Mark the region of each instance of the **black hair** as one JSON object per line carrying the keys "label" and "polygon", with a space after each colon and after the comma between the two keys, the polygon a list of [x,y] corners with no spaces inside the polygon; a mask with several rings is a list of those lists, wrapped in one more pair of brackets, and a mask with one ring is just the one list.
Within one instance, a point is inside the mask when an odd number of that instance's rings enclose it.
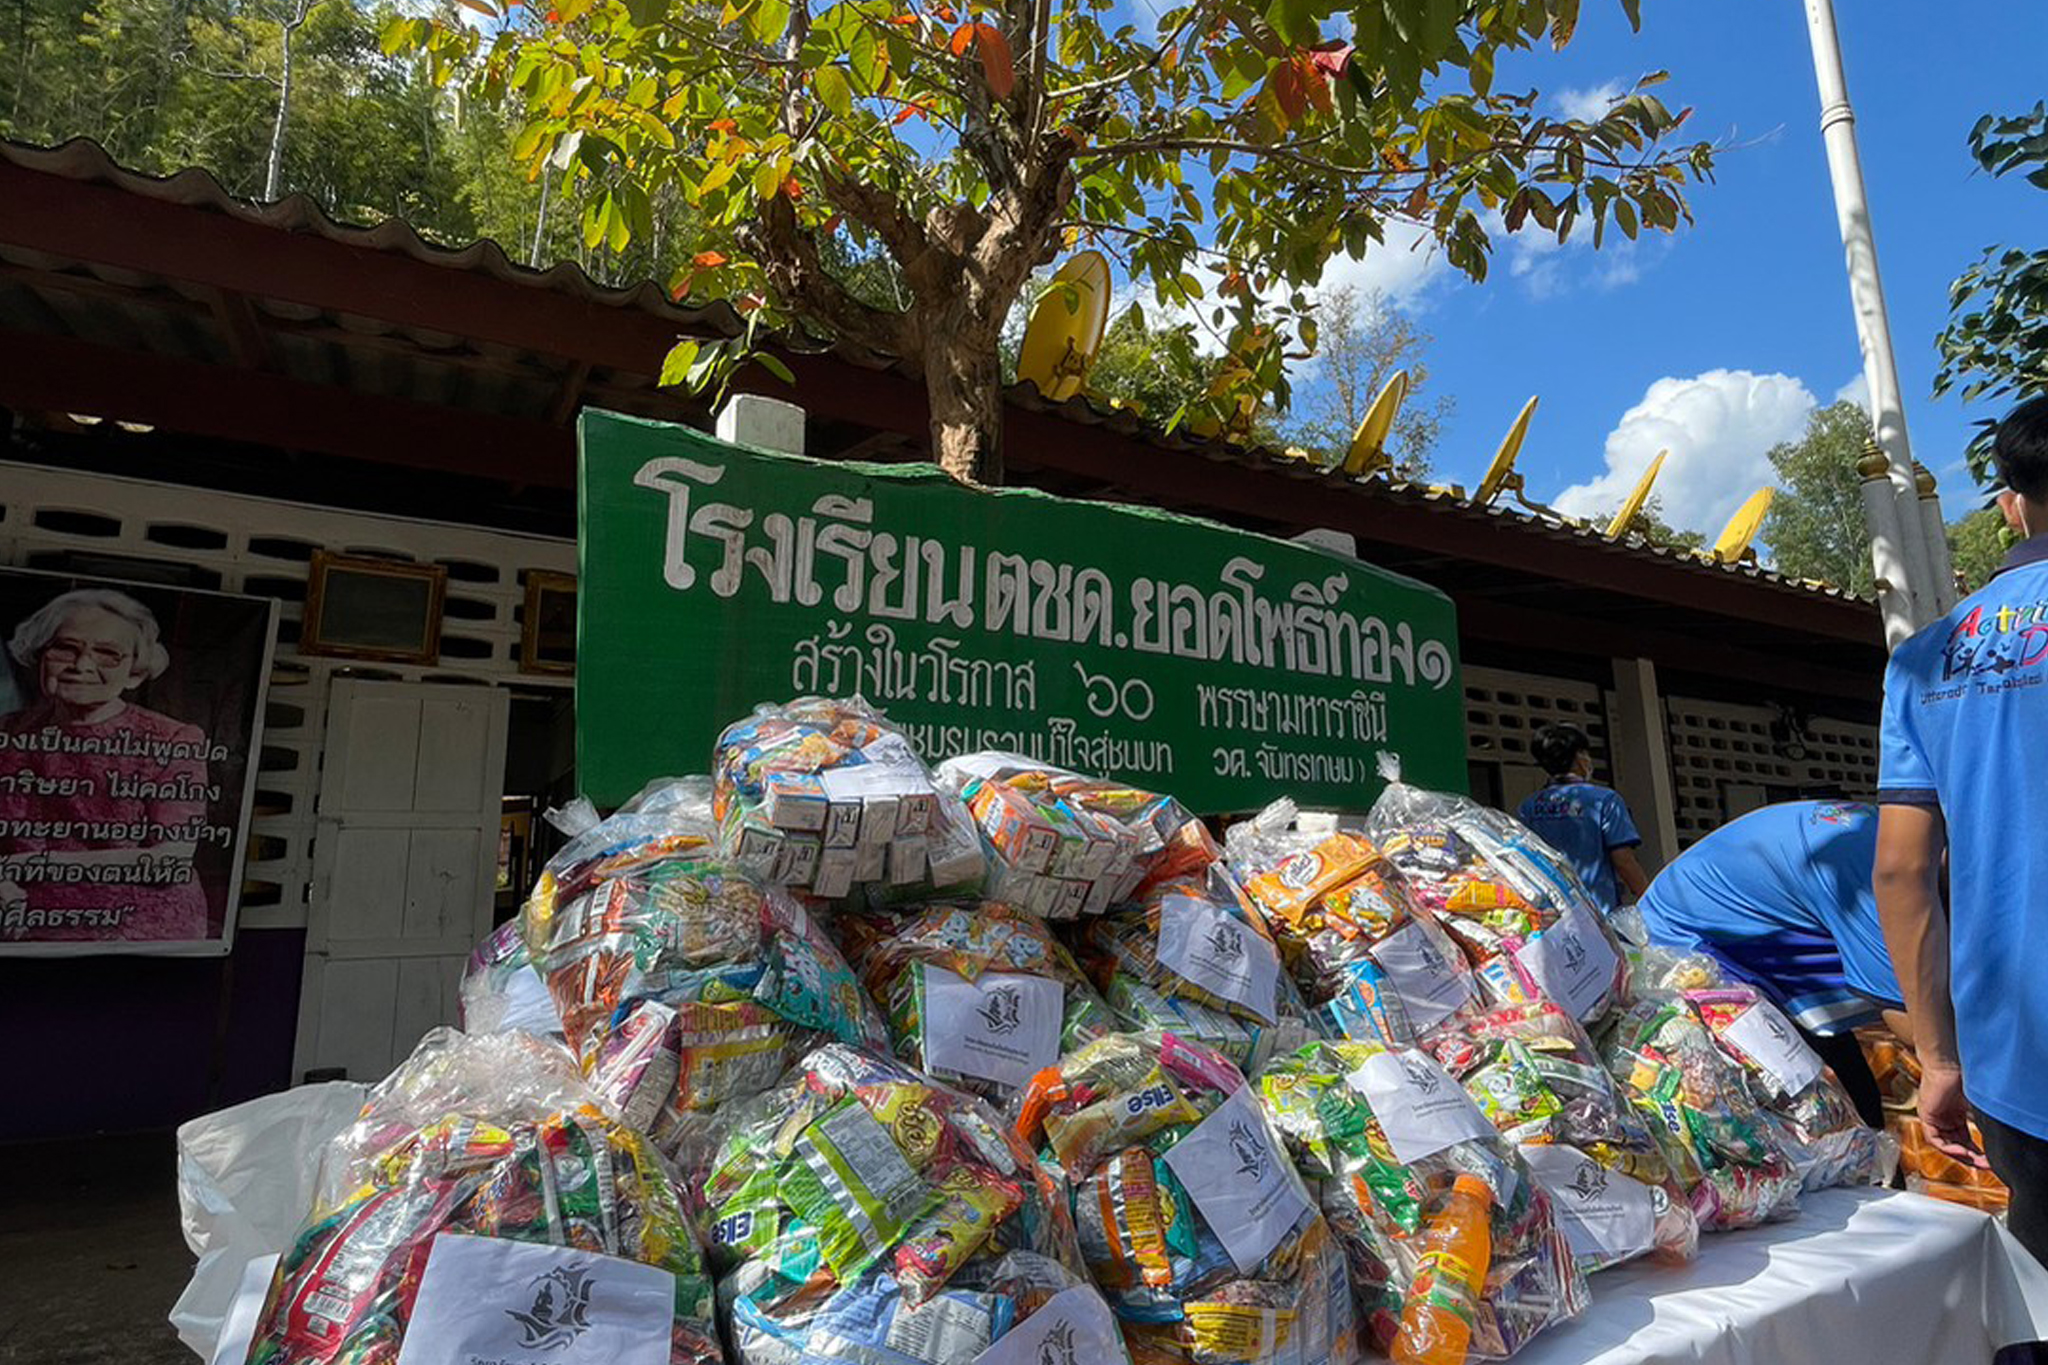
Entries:
{"label": "black hair", "polygon": [[1992,457],[2001,482],[2031,502],[2048,501],[2048,393],[2030,399],[2012,410],[1999,423],[1993,440]]}
{"label": "black hair", "polygon": [[1592,745],[1589,735],[1578,726],[1567,723],[1555,723],[1544,726],[1536,735],[1531,746],[1532,755],[1548,776],[1559,776],[1569,773],[1580,753],[1590,753]]}

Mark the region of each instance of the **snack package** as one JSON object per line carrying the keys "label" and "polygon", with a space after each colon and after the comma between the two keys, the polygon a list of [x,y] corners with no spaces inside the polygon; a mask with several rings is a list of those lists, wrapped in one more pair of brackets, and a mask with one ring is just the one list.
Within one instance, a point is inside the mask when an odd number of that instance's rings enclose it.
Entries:
{"label": "snack package", "polygon": [[1780,1130],[1755,1103],[1741,1065],[1724,1053],[1687,1000],[1638,978],[1633,1001],[1609,1023],[1602,1042],[1604,1064],[1661,1143],[1672,1172],[1691,1203],[1703,1232],[1741,1228],[1796,1214],[1801,1179]]}
{"label": "snack package", "polygon": [[561,1037],[561,1019],[543,979],[534,968],[517,918],[500,925],[473,949],[460,984],[458,1021],[471,1034],[518,1029],[544,1036]]}
{"label": "snack package", "polygon": [[1117,1028],[1109,1008],[1044,922],[1003,902],[916,905],[898,914],[844,915],[836,925],[848,956],[885,1017],[896,1056],[937,1079],[1000,1104],[1061,1055]]}
{"label": "snack package", "polygon": [[1116,1034],[1087,1044],[1038,1076],[1015,1106],[1018,1134],[1043,1145],[1047,1162],[1065,1174],[1083,1257],[1121,1322],[1138,1365],[1344,1365],[1359,1358],[1360,1344],[1342,1254],[1259,1106],[1256,1092],[1220,1053],[1169,1034]]}
{"label": "snack package", "polygon": [[[427,1035],[411,1058],[372,1092],[358,1121],[329,1144],[319,1199],[276,1271],[248,1358],[255,1365],[298,1365],[302,1362],[393,1365],[413,1333],[415,1358],[458,1360],[560,1345],[587,1330],[601,1333],[624,1354],[664,1349],[672,1365],[714,1365],[724,1359],[714,1325],[712,1285],[677,1190],[648,1140],[601,1112],[564,1050],[520,1032],[468,1036],[443,1028]],[[478,1314],[477,1299],[506,1305],[496,1313]]]}
{"label": "snack package", "polygon": [[1082,925],[1077,954],[1124,1025],[1136,1031],[1164,1030],[1224,1052],[1237,1066],[1253,1071],[1270,1057],[1298,1046],[1317,1033],[1263,921],[1225,866],[1215,863],[1198,874],[1154,883],[1138,905],[1099,917]]}
{"label": "snack package", "polygon": [[1754,986],[1729,979],[1713,959],[1699,954],[1680,955],[1652,948],[1639,955],[1635,973],[1652,989],[1674,990],[1692,1007],[1723,1053],[1741,1066],[1755,1101],[1770,1120],[1799,1173],[1803,1190],[1876,1182],[1893,1164],[1885,1135],[1864,1125],[1845,1089],[1783,1013]]}
{"label": "snack package", "polygon": [[1698,1221],[1661,1148],[1632,1104],[1623,1098],[1582,1026],[1558,1005],[1541,1001],[1498,1007],[1446,1025],[1429,1036],[1424,1046],[1465,1088],[1503,1137],[1517,1146],[1547,1195],[1582,1269],[1591,1272],[1649,1253],[1666,1262],[1687,1262],[1697,1253]]}
{"label": "snack package", "polygon": [[1310,833],[1294,829],[1295,803],[1285,798],[1230,831],[1226,843],[1230,864],[1282,947],[1283,955],[1328,1030],[1340,1037],[1409,1046],[1423,1033],[1476,1003],[1478,991],[1463,953],[1430,913],[1415,908],[1401,875],[1367,838],[1350,832]]}
{"label": "snack package", "polygon": [[1051,919],[1100,914],[1163,879],[1197,873],[1220,855],[1204,826],[1172,798],[1104,779],[1089,777],[1016,755],[988,752],[948,759],[937,769],[940,786],[961,798],[991,851],[989,894]]}
{"label": "snack package", "polygon": [[529,901],[521,916],[528,948],[560,1012],[566,1037],[598,1094],[629,1124],[651,1135],[667,1156],[680,1157],[702,1115],[729,1099],[770,1088],[794,1058],[825,1037],[883,1049],[887,1036],[881,1018],[822,925],[795,899],[739,864],[710,855],[700,846],[657,854],[630,840],[606,847],[596,879],[588,871]]}
{"label": "snack package", "polygon": [[714,1260],[721,1270],[720,1305],[736,1359],[749,1365],[952,1365],[956,1362],[1039,1365],[1038,1344],[1055,1339],[1074,1349],[1074,1360],[1125,1361],[1105,1304],[1083,1278],[1072,1224],[1057,1185],[988,1105],[884,1057],[831,1043],[808,1054],[777,1088],[720,1114],[721,1141],[703,1190]]}
{"label": "snack package", "polygon": [[[1413,1359],[1504,1360],[1546,1327],[1584,1311],[1588,1289],[1548,1199],[1523,1160],[1452,1077],[1423,1050],[1354,1042],[1321,1042],[1274,1061],[1255,1080],[1261,1102],[1311,1186],[1345,1253],[1366,1330],[1381,1350],[1419,1351],[1444,1338],[1445,1312],[1463,1329],[1464,1355],[1416,1354]],[[1452,1215],[1453,1191],[1461,1181],[1485,1190],[1484,1277],[1466,1293],[1446,1292],[1438,1262],[1429,1255]]]}
{"label": "snack package", "polygon": [[1499,1004],[1550,998],[1590,1027],[1624,999],[1626,977],[1620,945],[1567,861],[1514,819],[1462,796],[1425,791],[1400,782],[1398,759],[1382,754],[1380,769],[1389,782],[1367,817],[1367,837],[1402,873],[1412,902],[1432,913],[1464,948],[1488,1000]]}
{"label": "snack package", "polygon": [[939,814],[940,798],[928,770],[903,735],[860,699],[838,700],[805,697],[781,706],[764,706],[724,730],[714,747],[714,810],[722,852],[751,865],[765,864],[770,881],[825,899],[838,899],[866,887],[971,886],[979,880],[980,846],[963,838],[958,813]]}

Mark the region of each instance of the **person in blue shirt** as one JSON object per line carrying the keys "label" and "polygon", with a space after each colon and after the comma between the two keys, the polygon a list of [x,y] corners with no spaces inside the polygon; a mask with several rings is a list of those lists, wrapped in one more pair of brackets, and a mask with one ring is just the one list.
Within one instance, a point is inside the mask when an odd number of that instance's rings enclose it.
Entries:
{"label": "person in blue shirt", "polygon": [[1873,805],[1811,800],[1763,806],[1708,834],[1661,871],[1637,904],[1652,944],[1713,957],[1734,977],[1757,986],[1781,1008],[1843,1081],[1867,1124],[1882,1126],[1881,1094],[1851,1030],[1881,1019],[1903,1037],[1910,1038],[1903,998],[1879,924],[1872,879],[1878,833],[1878,809]]}
{"label": "person in blue shirt", "polygon": [[1593,764],[1590,738],[1581,728],[1568,724],[1552,724],[1539,731],[1531,745],[1532,755],[1550,777],[1546,785],[1521,803],[1517,818],[1570,862],[1604,914],[1611,916],[1622,902],[1622,890],[1631,901],[1640,896],[1649,882],[1633,851],[1642,841],[1624,800],[1614,790],[1591,781]]}
{"label": "person in blue shirt", "polygon": [[[1874,878],[1879,913],[1912,1019],[1921,1068],[1919,1115],[1932,1145],[1959,1160],[1990,1167],[2011,1190],[2009,1229],[2041,1261],[2048,1263],[2048,956],[2048,645],[2048,395],[2022,404],[1999,424],[1992,445],[2004,518],[2023,538],[1990,582],[1893,651],[1886,675],[1880,758],[1880,827]],[[1967,1122],[1974,1109],[1985,1149],[1978,1153]],[[1946,853],[1948,914],[1940,895]]]}

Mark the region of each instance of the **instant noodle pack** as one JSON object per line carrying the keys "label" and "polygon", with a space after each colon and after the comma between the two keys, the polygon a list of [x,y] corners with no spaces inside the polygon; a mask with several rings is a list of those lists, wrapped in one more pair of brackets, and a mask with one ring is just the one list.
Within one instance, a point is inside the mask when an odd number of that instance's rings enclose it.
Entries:
{"label": "instant noodle pack", "polygon": [[519,915],[478,947],[461,988],[466,1032],[432,1033],[324,1153],[319,1195],[275,1273],[248,1359],[266,1365],[411,1365],[459,1358],[751,1365],[1338,1365],[1379,1355],[1432,1365],[1501,1360],[1587,1304],[1590,1274],[1633,1258],[1690,1259],[1701,1233],[1787,1215],[1804,1189],[1875,1178],[1884,1154],[1835,1081],[1770,1004],[1711,964],[1627,945],[1603,921],[1562,858],[1501,813],[1394,781],[1361,821],[1307,817],[1284,800],[1219,837],[1170,796],[1010,754],[967,754],[930,767],[902,731],[857,699],[763,706],[719,736],[707,777],[659,781],[608,818],[578,811]]}

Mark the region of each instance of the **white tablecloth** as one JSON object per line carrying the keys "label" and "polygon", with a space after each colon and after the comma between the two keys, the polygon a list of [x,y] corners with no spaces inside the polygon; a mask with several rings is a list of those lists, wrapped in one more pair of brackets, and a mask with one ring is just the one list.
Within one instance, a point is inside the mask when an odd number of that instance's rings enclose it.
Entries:
{"label": "white tablecloth", "polygon": [[1996,1348],[2017,1341],[2048,1339],[2048,1276],[1993,1218],[1918,1195],[1865,1190],[1829,1190],[1804,1197],[1798,1219],[1760,1229],[1705,1236],[1697,1262],[1675,1270],[1638,1263],[1594,1276],[1592,1306],[1582,1318],[1548,1332],[1517,1357],[1515,1365],[1968,1365],[1989,1361]]}

